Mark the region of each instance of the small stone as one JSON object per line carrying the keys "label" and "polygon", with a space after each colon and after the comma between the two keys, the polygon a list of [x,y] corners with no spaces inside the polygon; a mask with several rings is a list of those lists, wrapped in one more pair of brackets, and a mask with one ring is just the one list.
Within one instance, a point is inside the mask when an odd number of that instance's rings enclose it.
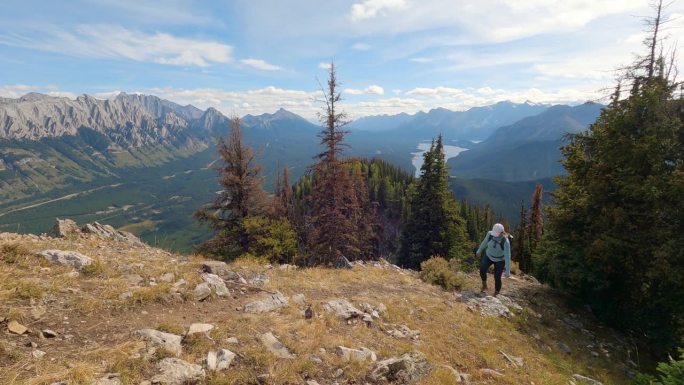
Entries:
{"label": "small stone", "polygon": [[491,378],[502,377],[505,375],[495,370],[487,368],[483,368],[485,369],[480,369],[480,373],[483,375]]}
{"label": "small stone", "polygon": [[70,278],[74,279],[79,277],[80,275],[81,274],[77,271],[73,271],[66,274],[67,277]]}
{"label": "small stone", "polygon": [[32,352],[32,356],[36,359],[40,359],[47,354],[43,351],[39,350],[33,350]]}
{"label": "small stone", "polygon": [[202,273],[202,278],[209,287],[218,297],[225,296],[231,295],[224,282],[222,278],[214,274],[208,273]]}
{"label": "small stone", "polygon": [[28,331],[28,328],[14,320],[13,320],[8,323],[7,327],[10,332],[15,334],[22,335]]}
{"label": "small stone", "polygon": [[580,383],[590,385],[603,385],[602,382],[579,374],[573,374],[572,379],[573,379]]}
{"label": "small stone", "polygon": [[272,353],[280,358],[288,359],[292,359],[295,357],[289,351],[270,331],[261,335],[260,339],[263,345]]}
{"label": "small stone", "polygon": [[41,333],[44,338],[53,338],[57,337],[58,334],[52,330],[48,329],[44,329]]}
{"label": "small stone", "polygon": [[210,331],[215,328],[215,326],[210,324],[196,323],[192,323],[194,324],[191,324],[188,330],[187,335],[190,335],[200,333],[205,333]]}
{"label": "small stone", "polygon": [[30,341],[26,343],[26,347],[37,348],[38,346],[35,342],[31,341]]}
{"label": "small stone", "polygon": [[235,337],[231,337],[226,339],[226,342],[230,344],[239,344],[239,342],[237,338]]}
{"label": "small stone", "polygon": [[221,349],[217,352],[209,352],[207,358],[207,368],[213,371],[222,370],[228,369],[230,365],[236,356],[236,354],[226,349]]}
{"label": "small stone", "polygon": [[341,377],[344,373],[344,371],[340,368],[338,368],[335,372],[334,377],[337,378]]}
{"label": "small stone", "polygon": [[129,292],[125,292],[119,295],[118,299],[124,301],[132,298],[133,296],[132,292],[128,291]]}

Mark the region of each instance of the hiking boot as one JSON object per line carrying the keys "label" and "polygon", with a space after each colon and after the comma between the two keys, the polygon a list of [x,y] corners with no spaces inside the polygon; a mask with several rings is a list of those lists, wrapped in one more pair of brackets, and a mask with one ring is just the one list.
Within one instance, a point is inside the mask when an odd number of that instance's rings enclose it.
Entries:
{"label": "hiking boot", "polygon": [[499,291],[495,291],[494,295],[492,296],[497,297],[498,296],[500,292]]}
{"label": "hiking boot", "polygon": [[487,290],[487,286],[486,282],[483,282],[482,285],[481,289],[481,293],[485,293]]}

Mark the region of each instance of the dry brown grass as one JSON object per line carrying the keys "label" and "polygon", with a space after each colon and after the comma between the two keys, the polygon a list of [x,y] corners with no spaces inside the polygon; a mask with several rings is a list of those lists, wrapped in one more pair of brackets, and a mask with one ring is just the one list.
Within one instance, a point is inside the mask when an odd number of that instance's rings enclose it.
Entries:
{"label": "dry brown grass", "polygon": [[[78,344],[60,346],[58,351],[47,349],[49,356],[61,358],[54,362],[43,360],[39,368],[24,367],[30,350],[23,347],[20,353],[3,353],[1,345],[19,337],[0,334],[0,377],[10,385],[47,383],[69,380],[73,383],[86,383],[106,372],[118,372],[124,384],[137,384],[154,376],[156,361],[170,354],[159,348],[152,358],[136,355],[144,345],[130,337],[133,330],[148,327],[181,335],[192,322],[206,322],[216,326],[209,334],[185,337],[182,358],[200,364],[210,349],[227,348],[238,354],[228,372],[208,374],[206,384],[257,384],[258,375],[267,374],[271,384],[302,384],[305,379],[315,379],[322,384],[336,382],[333,375],[338,368],[345,372],[339,382],[365,383],[374,364],[366,362],[343,362],[335,353],[335,346],[372,349],[382,359],[413,351],[421,351],[436,368],[420,383],[432,385],[453,384],[453,375],[443,364],[472,375],[475,383],[566,385],[571,373],[581,373],[610,384],[628,384],[612,360],[624,363],[624,355],[616,354],[610,358],[590,358],[586,345],[591,342],[582,333],[557,322],[568,312],[545,288],[537,302],[544,305],[527,309],[510,320],[482,317],[454,299],[453,293],[423,282],[416,275],[386,267],[358,266],[348,270],[309,268],[290,270],[268,269],[261,260],[241,259],[231,264],[231,268],[248,279],[263,272],[271,279],[264,289],[279,291],[288,296],[302,292],[317,316],[310,320],[305,320],[298,305],[292,303],[276,312],[253,315],[234,310],[263,296],[263,292],[248,290],[244,296],[234,286],[235,297],[215,298],[199,303],[192,300],[181,302],[171,299],[168,283],[132,289],[123,277],[125,265],[143,263],[145,268],[133,270],[148,280],[171,271],[177,279],[186,279],[188,292],[201,280],[197,270],[204,258],[196,255],[185,258],[149,248],[134,247],[119,243],[77,239],[33,242],[19,248],[11,246],[18,256],[0,264],[0,316],[27,324],[33,322],[27,315],[30,300],[49,299],[60,306],[56,317],[68,316],[71,322],[85,321],[103,327],[85,330],[76,338],[98,340],[107,333],[101,347],[93,351],[83,351]],[[347,323],[323,311],[323,302],[342,297],[357,305],[363,302],[386,305],[388,311],[369,328],[362,322]],[[49,247],[76,250],[92,257],[97,261],[92,271],[83,272],[79,278],[66,278],[70,269],[48,264],[29,252]],[[257,337],[270,330],[297,358],[290,360],[279,359],[266,351]],[[385,330],[402,324],[422,333],[417,341],[390,337]],[[508,367],[499,350],[524,359],[524,368]],[[498,369],[506,374],[495,382],[480,375],[480,368]],[[555,341],[567,342],[574,353],[568,356],[558,352]],[[611,341],[611,335],[592,329],[600,340]],[[463,283],[466,288],[476,288],[478,279],[469,279]],[[128,290],[133,297],[122,302],[118,297]],[[226,342],[227,337],[237,337],[240,343],[234,346]],[[321,358],[322,364],[312,363],[310,356]],[[67,287],[80,289],[76,293],[64,291]],[[536,333],[541,337],[539,341],[531,336]],[[510,282],[505,280],[504,294]]]}

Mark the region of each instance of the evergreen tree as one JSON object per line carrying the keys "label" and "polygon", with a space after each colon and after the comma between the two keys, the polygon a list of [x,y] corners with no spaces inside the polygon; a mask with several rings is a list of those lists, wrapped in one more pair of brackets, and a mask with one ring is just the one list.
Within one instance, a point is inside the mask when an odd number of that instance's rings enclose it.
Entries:
{"label": "evergreen tree", "polygon": [[227,138],[219,137],[217,144],[217,149],[222,163],[216,169],[219,174],[219,183],[222,189],[214,201],[197,211],[193,216],[201,222],[208,223],[214,231],[214,236],[199,247],[203,251],[224,259],[231,259],[241,254],[247,250],[249,242],[243,221],[248,216],[265,214],[266,202],[266,194],[262,186],[261,168],[255,162],[255,155],[251,148],[243,142],[240,119],[234,116],[230,122],[231,126]]}
{"label": "evergreen tree", "polygon": [[538,245],[541,241],[543,233],[543,208],[542,204],[543,188],[543,184],[536,184],[532,199],[532,203],[528,225],[529,246],[531,251],[534,252]]}
{"label": "evergreen tree", "polygon": [[525,207],[524,201],[521,201],[520,221],[515,232],[515,239],[516,241],[513,246],[512,255],[513,259],[517,261],[521,270],[526,273],[530,272],[531,264],[531,256],[527,248],[528,242],[526,231],[528,226],[527,219],[527,211]]}
{"label": "evergreen tree", "polygon": [[367,200],[367,191],[360,195],[357,190],[363,190],[365,186],[358,183],[348,171],[342,158],[342,151],[344,146],[344,137],[349,132],[342,129],[348,123],[345,113],[340,111],[338,107],[341,97],[334,63],[331,63],[327,87],[324,91],[325,102],[324,113],[319,116],[324,127],[319,135],[324,151],[316,156],[317,162],[314,166],[314,173],[309,217],[307,221],[309,261],[312,264],[327,264],[336,262],[340,257],[355,259],[363,256],[363,239],[359,238],[358,227],[365,218],[363,211],[365,204],[359,200],[362,195]]}
{"label": "evergreen tree", "polygon": [[465,256],[468,245],[464,220],[458,215],[458,206],[454,196],[448,185],[448,170],[446,165],[441,134],[437,140],[432,142],[430,150],[424,154],[424,162],[421,168],[421,175],[411,198],[408,214],[402,234],[402,245],[398,262],[405,267],[417,269],[422,262],[433,256],[441,256],[447,259]]}
{"label": "evergreen tree", "polygon": [[558,189],[554,192],[555,206],[548,208],[548,236],[539,255],[539,270],[550,282],[589,304],[598,316],[616,327],[633,331],[640,338],[647,338],[661,353],[672,352],[684,336],[684,233],[681,226],[684,215],[684,123],[684,101],[675,95],[680,85],[670,79],[671,68],[664,58],[654,53],[663,51],[657,48],[660,9],[658,5],[658,15],[654,20],[648,55],[629,69],[621,83],[630,85],[629,93],[623,96],[618,86],[611,102],[588,131],[572,137],[570,143],[562,149],[567,175],[557,178]]}

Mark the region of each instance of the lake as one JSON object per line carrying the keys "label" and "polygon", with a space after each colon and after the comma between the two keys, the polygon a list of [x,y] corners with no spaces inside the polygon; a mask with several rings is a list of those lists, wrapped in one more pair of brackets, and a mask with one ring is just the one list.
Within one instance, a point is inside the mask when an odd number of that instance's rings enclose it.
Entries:
{"label": "lake", "polygon": [[[420,169],[423,163],[423,154],[430,149],[431,142],[422,142],[418,144],[417,149],[418,151],[412,153],[412,163],[416,170],[415,175],[417,178],[420,174]],[[462,152],[469,149],[457,146],[449,145],[443,145],[445,154],[446,161],[457,156]]]}

